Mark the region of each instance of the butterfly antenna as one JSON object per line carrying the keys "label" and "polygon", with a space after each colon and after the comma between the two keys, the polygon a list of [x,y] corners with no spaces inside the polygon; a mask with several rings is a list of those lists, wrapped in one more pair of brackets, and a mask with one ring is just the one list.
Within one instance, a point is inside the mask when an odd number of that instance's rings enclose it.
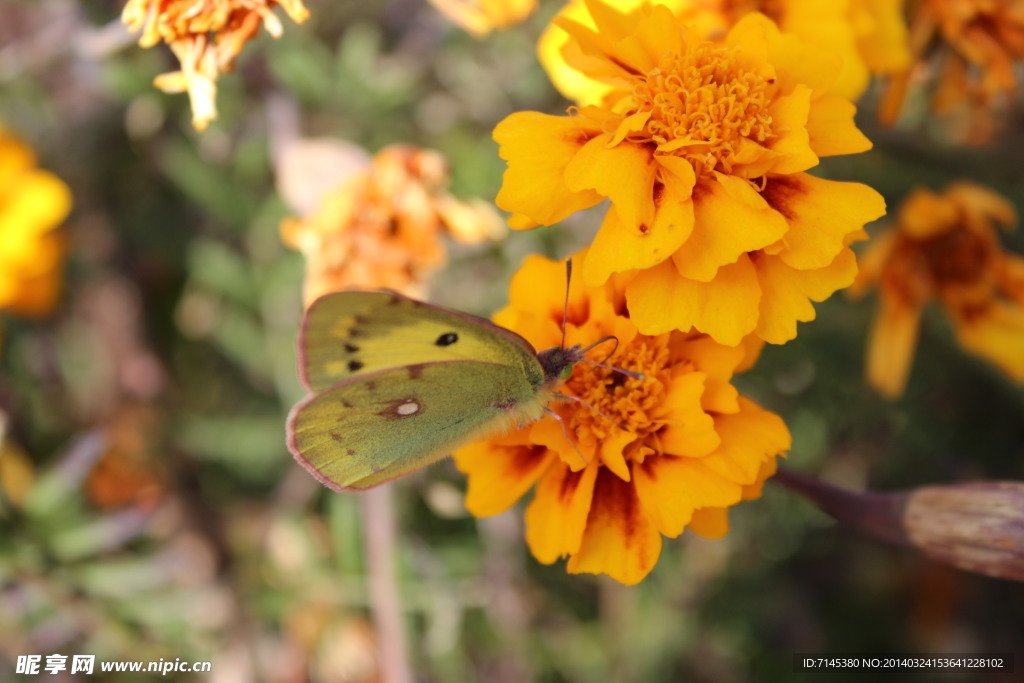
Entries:
{"label": "butterfly antenna", "polygon": [[563,311],[562,328],[562,338],[560,346],[561,348],[565,348],[566,329],[567,321],[568,301],[571,281],[572,265],[571,256],[566,261],[566,287]]}
{"label": "butterfly antenna", "polygon": [[[558,421],[561,427],[565,438],[573,447],[583,462],[584,466],[588,466],[589,462],[580,450],[575,442],[570,438],[563,418],[556,412],[544,405],[544,411],[551,415],[555,419]],[[574,397],[570,397],[556,393],[557,396],[564,396],[568,398],[576,398]]]}
{"label": "butterfly antenna", "polygon": [[617,367],[603,364],[616,352],[619,342],[616,336],[609,335],[595,342],[582,350],[581,353],[585,353],[590,350],[610,340],[614,340],[615,344],[612,350],[605,358],[602,362],[596,362],[585,359],[580,360],[583,362],[612,371],[620,373],[632,378],[642,380],[646,378],[643,374]]}

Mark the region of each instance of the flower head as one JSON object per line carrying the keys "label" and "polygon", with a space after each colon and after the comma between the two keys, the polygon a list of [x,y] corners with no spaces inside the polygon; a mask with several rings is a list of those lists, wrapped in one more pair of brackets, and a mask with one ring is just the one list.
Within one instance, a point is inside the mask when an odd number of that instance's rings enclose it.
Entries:
{"label": "flower head", "polygon": [[34,152],[0,126],[0,312],[35,316],[48,314],[56,304],[60,286],[60,270],[65,250],[65,238],[56,228],[70,210],[71,196],[67,186],[53,174],[37,168]]}
{"label": "flower head", "polygon": [[[790,33],[811,44],[839,55],[842,59],[838,74],[831,86],[831,93],[854,99],[864,93],[870,73],[889,73],[906,67],[910,59],[901,2],[897,0],[851,0],[847,2],[808,2],[804,0],[659,0],[658,4],[668,6],[682,23],[693,26],[701,36],[712,37],[723,34],[744,16],[753,12],[761,12],[775,22],[781,30]],[[612,87],[587,76],[587,56],[571,41],[568,33],[556,21],[548,27],[538,43],[539,57],[554,85],[567,97],[580,105],[597,104]],[[560,11],[559,17],[578,22],[592,29],[596,27],[584,0],[572,0]],[[609,0],[608,4],[621,11],[634,11],[643,4],[643,0]]]}
{"label": "flower head", "polygon": [[823,180],[804,173],[823,156],[863,151],[871,145],[852,123],[853,104],[828,92],[839,62],[825,53],[779,31],[770,20],[759,14],[745,16],[721,41],[704,40],[696,30],[683,26],[667,7],[646,5],[627,15],[597,0],[587,3],[596,29],[568,20],[556,20],[576,44],[591,77],[612,86],[600,106],[585,106],[562,118],[529,111],[513,114],[500,123],[494,133],[508,166],[497,204],[514,213],[513,228],[549,225],[607,198],[612,203],[582,267],[587,284],[602,285],[613,273],[626,273],[625,296],[631,319],[644,335],[696,328],[723,344],[734,345],[751,332],[772,343],[783,343],[796,335],[796,322],[814,319],[812,301],[819,301],[852,282],[857,268],[849,243],[864,236],[862,225],[885,212],[882,197],[864,185]]}
{"label": "flower head", "polygon": [[446,192],[447,174],[445,161],[438,153],[409,146],[393,145],[379,152],[368,167],[351,175],[343,184],[322,196],[316,209],[307,218],[286,218],[281,225],[282,238],[286,244],[301,251],[306,258],[307,270],[304,297],[307,305],[323,293],[352,288],[390,288],[414,296],[421,296],[428,277],[446,261],[446,251],[440,235],[446,232],[461,242],[472,243],[500,236],[505,229],[492,207],[481,201],[459,201]]}
{"label": "flower head", "polygon": [[454,22],[477,37],[482,37],[494,30],[506,29],[521,22],[536,9],[537,0],[430,0],[432,5]]}
{"label": "flower head", "polygon": [[310,14],[301,0],[128,0],[122,13],[122,21],[132,31],[143,31],[139,44],[144,47],[151,47],[162,40],[170,46],[181,65],[181,70],[158,76],[154,83],[157,88],[169,93],[188,92],[193,110],[193,125],[198,130],[204,130],[217,116],[216,101],[216,81],[220,74],[230,72],[242,48],[255,34],[261,25],[276,39],[283,31],[280,20],[271,12],[275,6],[281,6],[294,22],[302,23]]}
{"label": "flower head", "polygon": [[[560,418],[549,417],[503,436],[463,448],[455,454],[456,465],[470,476],[466,507],[478,517],[499,513],[536,485],[533,499],[526,511],[527,541],[535,557],[546,564],[569,555],[569,572],[605,573],[626,584],[638,583],[651,569],[659,557],[662,536],[676,537],[687,528],[703,536],[718,537],[728,532],[726,509],[744,499],[758,497],[762,482],[775,471],[775,458],[789,447],[789,433],[780,419],[739,394],[729,382],[736,368],[746,360],[744,347],[724,347],[702,333],[669,332],[653,336],[640,333],[626,311],[618,277],[603,286],[587,287],[575,280],[571,286],[565,323],[566,344],[591,343],[610,334],[618,339],[616,351],[606,363],[644,375],[639,379],[585,362],[578,363],[560,391],[578,400],[564,400],[552,406]],[[552,284],[564,277],[562,264],[531,256],[512,280],[509,306],[497,314],[494,320],[525,336],[538,350],[561,343],[564,301]]]}
{"label": "flower head", "polygon": [[903,392],[915,348],[922,310],[931,299],[939,302],[951,319],[961,345],[994,363],[1019,382],[1024,382],[1024,271],[1024,258],[1003,252],[994,225],[1013,225],[1017,219],[1014,209],[1003,197],[981,186],[960,181],[938,195],[922,188],[912,193],[901,206],[893,228],[872,243],[863,260],[863,268],[851,292],[856,295],[877,284],[880,302],[869,340],[867,374],[869,382],[884,395],[894,398]]}
{"label": "flower head", "polygon": [[[883,101],[879,117],[889,125],[896,120],[912,83],[925,78],[934,84],[932,107],[939,114],[960,110],[967,115],[966,141],[976,143],[987,141],[994,127],[993,110],[1009,103],[1019,83],[1015,71],[1024,57],[1024,8],[1018,0],[918,0],[910,24],[912,61],[891,80]],[[937,80],[930,79],[930,74],[937,74]]]}

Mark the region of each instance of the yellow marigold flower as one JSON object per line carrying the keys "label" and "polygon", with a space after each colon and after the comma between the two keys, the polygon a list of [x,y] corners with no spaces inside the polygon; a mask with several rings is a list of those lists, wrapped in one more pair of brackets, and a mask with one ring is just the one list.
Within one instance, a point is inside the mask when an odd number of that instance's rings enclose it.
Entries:
{"label": "yellow marigold flower", "polygon": [[180,63],[181,70],[157,76],[153,84],[167,93],[188,92],[193,112],[193,126],[201,132],[217,116],[216,101],[216,81],[220,74],[230,72],[242,48],[255,35],[261,24],[275,39],[284,32],[281,23],[271,10],[280,5],[294,22],[301,23],[310,15],[301,0],[128,0],[122,13],[122,21],[132,32],[143,30],[139,43],[143,47],[151,47],[162,40],[170,46]]}
{"label": "yellow marigold flower", "polygon": [[[838,54],[842,59],[840,70],[830,88],[831,93],[856,100],[865,90],[871,73],[889,73],[906,67],[910,59],[901,0],[704,0],[663,0],[659,3],[671,8],[680,22],[694,27],[700,36],[713,37],[723,34],[745,15],[758,11],[772,19],[785,32],[794,34],[807,43]],[[539,57],[553,83],[563,95],[581,105],[598,104],[612,86],[599,80],[594,80],[585,73],[587,57],[555,21],[545,31],[538,44]],[[579,23],[592,29],[596,27],[584,0],[571,0],[557,16]],[[620,11],[633,11],[649,0],[609,0],[608,4]]]}
{"label": "yellow marigold flower", "polygon": [[29,147],[16,139],[0,125],[0,311],[29,316],[47,315],[56,304],[61,282],[61,270],[65,249],[65,238],[56,228],[70,210],[71,196],[67,186],[53,174],[37,168],[35,155]]}
{"label": "yellow marigold flower", "polygon": [[887,397],[896,397],[903,393],[916,345],[922,310],[927,302],[935,298],[948,313],[962,346],[990,361],[1019,382],[1024,382],[1024,258],[1003,252],[994,225],[1010,226],[1016,222],[1016,214],[1009,201],[985,187],[960,181],[938,195],[922,188],[912,193],[900,207],[894,227],[874,241],[862,261],[862,269],[850,293],[857,296],[876,283],[879,289],[879,307],[870,335],[867,356],[867,376],[870,384]]}
{"label": "yellow marigold flower", "polygon": [[588,5],[598,30],[567,20],[558,20],[588,59],[589,74],[615,85],[602,106],[586,106],[560,118],[530,111],[511,114],[493,132],[508,165],[497,203],[514,214],[511,224],[518,229],[550,224],[608,198],[611,205],[583,265],[583,277],[589,285],[601,285],[614,273],[630,273],[625,294],[632,320],[645,335],[695,328],[730,346],[752,333],[773,344],[794,338],[797,322],[814,319],[813,301],[820,301],[853,281],[857,264],[848,243],[865,236],[861,226],[885,212],[882,197],[865,185],[824,180],[805,173],[823,156],[864,151],[871,145],[853,123],[854,105],[826,92],[838,68],[836,59],[781,32],[761,14],[746,15],[720,42],[707,41],[680,23],[666,6],[647,6],[626,15],[596,0]]}
{"label": "yellow marigold flower", "polygon": [[502,30],[520,23],[536,9],[537,4],[536,0],[430,0],[431,4],[452,21],[477,37],[482,37],[494,30]]}
{"label": "yellow marigold flower", "polygon": [[[775,457],[790,447],[790,436],[781,419],[739,394],[729,381],[747,353],[743,346],[725,347],[702,333],[674,331],[652,336],[641,334],[627,314],[618,276],[603,286],[587,287],[577,280],[570,285],[565,344],[591,343],[609,334],[618,337],[618,348],[608,363],[645,375],[639,380],[583,362],[576,366],[561,391],[589,403],[565,400],[554,406],[562,422],[550,417],[508,434],[465,447],[454,454],[457,467],[468,475],[467,508],[476,516],[499,514],[536,484],[533,499],[525,511],[527,541],[535,558],[547,564],[569,555],[568,572],[604,573],[626,584],[636,584],[652,569],[660,553],[662,536],[677,537],[687,528],[704,537],[719,537],[728,532],[726,509],[745,499],[758,498],[763,481],[775,472]],[[562,343],[563,298],[554,284],[564,279],[564,265],[533,255],[511,280],[510,305],[495,316],[495,321],[525,336],[538,350]]]}
{"label": "yellow marigold flower", "polygon": [[992,115],[994,104],[1006,105],[1017,90],[1018,80],[1015,71],[1024,57],[1024,7],[1019,0],[915,0],[910,23],[911,63],[891,80],[880,110],[881,121],[890,124],[898,117],[911,83],[937,75],[932,102],[933,109],[941,114],[960,108],[968,115],[967,141],[976,143],[985,141],[990,137],[994,123]]}
{"label": "yellow marigold flower", "polygon": [[446,251],[440,235],[445,232],[464,244],[500,237],[505,227],[492,207],[480,200],[459,201],[443,190],[447,184],[447,166],[442,156],[436,152],[403,145],[393,145],[379,152],[365,171],[355,174],[340,186],[324,195],[316,209],[305,218],[287,218],[281,224],[282,239],[287,245],[302,251],[307,263],[304,297],[307,305],[324,293],[352,288],[390,288],[422,299],[427,278],[446,262]]}

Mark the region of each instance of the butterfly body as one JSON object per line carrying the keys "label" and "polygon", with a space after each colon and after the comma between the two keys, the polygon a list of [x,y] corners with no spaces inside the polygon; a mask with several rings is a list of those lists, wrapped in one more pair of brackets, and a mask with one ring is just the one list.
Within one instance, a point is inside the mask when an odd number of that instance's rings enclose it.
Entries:
{"label": "butterfly body", "polygon": [[320,481],[335,490],[370,488],[433,463],[469,441],[540,418],[557,385],[582,356],[580,347],[555,347],[538,353],[524,338],[485,319],[423,303],[392,292],[334,292],[315,301],[306,313],[300,338],[300,377],[311,394],[292,409],[288,419],[288,447],[298,461]]}

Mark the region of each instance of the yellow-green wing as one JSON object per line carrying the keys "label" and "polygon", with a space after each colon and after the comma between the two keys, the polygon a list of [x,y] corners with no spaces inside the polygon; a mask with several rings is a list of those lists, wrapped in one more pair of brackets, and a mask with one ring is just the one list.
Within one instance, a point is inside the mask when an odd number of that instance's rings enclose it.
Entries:
{"label": "yellow-green wing", "polygon": [[525,423],[539,418],[548,397],[518,369],[502,364],[462,361],[452,361],[392,369],[348,379],[297,404],[288,418],[288,445],[295,458],[320,481],[335,490],[368,488],[415,471],[442,458],[458,446],[519,421]]}
{"label": "yellow-green wing", "polygon": [[539,383],[543,378],[543,372],[536,360],[536,351],[524,338],[484,319],[417,301],[393,292],[343,292],[328,294],[316,300],[306,312],[299,343],[301,380],[311,392],[327,389],[341,381],[391,368],[443,361],[474,361],[495,363],[514,367]]}

